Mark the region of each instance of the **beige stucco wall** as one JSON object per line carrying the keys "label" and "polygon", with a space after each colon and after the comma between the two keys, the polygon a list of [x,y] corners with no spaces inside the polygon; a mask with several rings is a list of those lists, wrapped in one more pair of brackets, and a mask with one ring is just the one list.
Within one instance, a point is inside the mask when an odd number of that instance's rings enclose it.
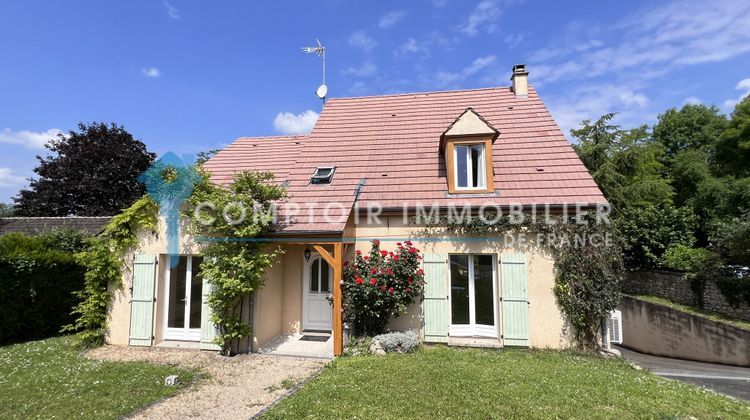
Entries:
{"label": "beige stucco wall", "polygon": [[[345,245],[345,259],[351,259],[355,249],[369,250],[369,239],[376,238],[382,240],[382,249],[394,249],[396,242],[409,239],[424,252],[445,254],[454,253],[475,253],[494,254],[501,258],[503,253],[527,253],[530,345],[534,347],[564,348],[571,343],[564,333],[564,321],[556,302],[552,289],[554,285],[553,258],[534,247],[505,249],[499,236],[491,241],[466,241],[441,229],[431,229],[431,236],[426,236],[422,228],[405,225],[401,216],[395,217],[381,217],[381,224],[369,225],[361,221],[355,225],[349,224],[347,231],[349,237],[356,237],[356,243]],[[278,261],[265,275],[264,285],[254,298],[253,312],[254,326],[253,349],[257,349],[280,334],[301,332],[302,306],[302,278],[304,245],[283,245],[284,253]],[[132,281],[130,271],[126,270],[123,277],[123,285],[116,293],[109,310],[110,331],[108,341],[113,344],[127,345],[130,314],[130,288]],[[158,235],[145,235],[141,237],[139,253],[149,253],[161,256],[156,287],[156,298],[154,322],[155,343],[162,341],[163,311],[162,295],[166,262],[163,256],[167,251],[163,222]],[[406,314],[390,321],[389,328],[395,330],[422,330],[421,304],[412,304]],[[180,250],[182,254],[199,254],[199,248],[189,236],[183,234]],[[502,327],[502,308],[498,298],[498,329]],[[501,295],[501,288],[498,283],[496,290]]]}
{"label": "beige stucco wall", "polygon": [[719,322],[696,316],[664,306],[644,301],[625,295],[619,307],[622,313],[623,345],[644,353],[675,358],[750,367],[750,331]]}
{"label": "beige stucco wall", "polygon": [[304,262],[304,247],[300,245],[290,245],[285,248],[285,253],[283,262],[284,272],[284,295],[282,311],[281,329],[283,333],[300,333],[302,329],[301,321],[302,317],[303,266]]}
{"label": "beige stucco wall", "polygon": [[479,118],[475,112],[470,111],[463,114],[445,133],[446,136],[479,135],[477,134],[495,134],[495,131],[484,121]]}
{"label": "beige stucco wall", "polygon": [[[111,287],[114,292],[113,300],[108,308],[108,317],[109,331],[107,342],[114,345],[128,345],[130,318],[130,306],[132,279],[131,267],[134,254],[129,254],[125,256],[126,262],[123,266],[122,286],[115,290]],[[164,219],[160,219],[158,233],[154,235],[143,232],[139,234],[139,245],[136,253],[143,254],[151,254],[159,257],[159,261],[155,289],[155,295],[156,301],[154,305],[153,330],[156,344],[162,341],[163,334],[162,330],[163,322],[163,303],[161,297],[163,293],[166,265],[166,260],[164,256],[167,252],[166,227]],[[180,239],[180,254],[200,254],[200,248],[189,235],[182,235]],[[187,232],[187,227],[184,223],[181,227],[181,232]]]}
{"label": "beige stucco wall", "polygon": [[[530,244],[523,249],[517,247],[505,248],[501,236],[490,237],[486,240],[466,240],[453,234],[447,233],[445,229],[431,228],[428,236],[423,228],[405,224],[401,216],[396,217],[381,217],[380,223],[371,224],[361,221],[357,224],[356,233],[357,237],[356,248],[365,252],[370,250],[370,239],[380,239],[382,249],[390,250],[396,248],[396,242],[408,239],[424,253],[448,254],[453,253],[471,253],[494,254],[501,260],[503,253],[527,253],[528,279],[529,321],[530,346],[541,348],[564,348],[570,346],[570,339],[564,332],[565,322],[558,306],[553,292],[554,282],[554,275],[553,271],[554,261],[551,256]],[[422,330],[421,305],[412,305],[406,314],[391,321],[389,328],[396,330],[413,329]],[[498,300],[498,335],[502,334],[502,303]],[[496,288],[499,298],[502,291],[499,283]]]}
{"label": "beige stucco wall", "polygon": [[[258,293],[253,306],[254,328],[253,347],[256,348],[282,333],[299,333],[301,328],[302,282],[302,266],[304,246],[298,245],[283,246],[284,251],[275,265],[265,273],[264,285]],[[167,247],[165,222],[161,219],[158,233],[154,235],[143,233],[139,235],[139,245],[137,253],[157,255],[159,259],[155,289],[155,297],[153,326],[154,344],[163,342],[164,308],[163,298],[167,263],[166,257]],[[132,275],[130,271],[130,264],[126,263],[124,267],[122,286],[114,290],[114,296],[108,310],[109,333],[106,341],[114,345],[128,345]],[[200,246],[188,235],[181,235],[180,254],[200,254]],[[132,262],[133,254],[125,256],[126,261]],[[186,232],[186,226],[182,225],[182,232]]]}
{"label": "beige stucco wall", "polygon": [[277,263],[265,272],[264,278],[265,278],[263,287],[256,293],[253,305],[253,348],[257,349],[259,345],[263,345],[268,341],[279,335],[281,331],[282,313],[283,300],[282,302],[284,283],[283,285],[284,269],[283,264]]}

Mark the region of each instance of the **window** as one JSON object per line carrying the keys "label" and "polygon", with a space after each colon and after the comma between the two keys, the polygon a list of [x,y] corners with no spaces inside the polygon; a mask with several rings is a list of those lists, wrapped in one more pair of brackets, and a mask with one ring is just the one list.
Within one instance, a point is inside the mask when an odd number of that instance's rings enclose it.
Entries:
{"label": "window", "polygon": [[480,144],[466,145],[455,145],[454,151],[454,161],[456,189],[486,189],[485,148],[485,143]]}
{"label": "window", "polygon": [[330,266],[320,257],[316,257],[316,259],[312,262],[310,275],[310,293],[329,293],[332,289],[332,275]]}
{"label": "window", "polygon": [[315,169],[316,170],[311,179],[311,184],[330,184],[336,168],[334,167],[320,167]]}

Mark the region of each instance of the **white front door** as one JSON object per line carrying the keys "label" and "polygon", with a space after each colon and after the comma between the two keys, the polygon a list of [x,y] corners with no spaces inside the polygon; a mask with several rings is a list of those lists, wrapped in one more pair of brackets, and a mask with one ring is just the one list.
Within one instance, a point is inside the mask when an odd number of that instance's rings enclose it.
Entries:
{"label": "white front door", "polygon": [[327,298],[330,294],[332,290],[332,281],[333,273],[331,268],[321,256],[313,253],[311,259],[304,263],[305,267],[303,275],[303,312],[302,327],[306,330],[321,330],[330,331],[332,327],[332,307]]}
{"label": "white front door", "polygon": [[168,340],[201,341],[201,325],[202,293],[203,281],[199,269],[202,256],[179,256],[177,265],[170,267],[169,259],[173,257],[167,256],[167,265],[164,290],[164,338]]}
{"label": "white front door", "polygon": [[451,313],[450,336],[458,336],[497,337],[497,320],[496,280],[495,259],[494,255],[450,255],[450,297]]}

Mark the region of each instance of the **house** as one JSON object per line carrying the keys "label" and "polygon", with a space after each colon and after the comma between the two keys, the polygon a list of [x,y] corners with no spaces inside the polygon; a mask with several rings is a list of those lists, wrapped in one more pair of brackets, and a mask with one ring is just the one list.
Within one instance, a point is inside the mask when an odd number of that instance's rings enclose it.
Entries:
{"label": "house", "polygon": [[[439,226],[426,235],[424,227],[410,222],[419,209],[495,206],[502,210],[593,208],[608,203],[534,89],[528,85],[528,73],[522,64],[513,68],[510,87],[329,99],[309,136],[241,137],[204,164],[216,183],[228,183],[237,171],[272,171],[291,196],[281,211],[287,216],[274,227],[272,237],[286,253],[265,274],[265,285],[246,306],[243,316],[253,324],[253,336],[243,347],[255,351],[283,334],[299,334],[306,330],[333,332],[333,353],[342,352],[342,321],[340,316],[342,263],[351,258],[356,249],[369,249],[371,239],[379,239],[383,249],[394,249],[397,241],[411,240],[424,254],[425,286],[424,301],[411,307],[406,315],[391,320],[390,328],[419,330],[426,342],[559,348],[568,346],[564,322],[553,293],[553,258],[540,248],[492,235],[468,239]],[[172,269],[165,264],[166,248],[163,235],[145,236],[133,260],[134,270],[110,307],[110,343],[124,345],[192,345],[206,349],[215,348],[205,300],[208,287],[197,273],[201,247],[186,235],[182,238],[180,263]],[[333,307],[325,298],[333,294]]]}

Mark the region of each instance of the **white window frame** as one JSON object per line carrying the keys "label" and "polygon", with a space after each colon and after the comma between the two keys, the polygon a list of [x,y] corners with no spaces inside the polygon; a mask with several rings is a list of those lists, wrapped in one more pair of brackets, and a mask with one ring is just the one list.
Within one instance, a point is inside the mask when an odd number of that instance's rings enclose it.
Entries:
{"label": "white window frame", "polygon": [[[499,329],[498,320],[498,261],[496,254],[490,254],[478,253],[474,254],[450,253],[448,260],[449,286],[449,306],[450,310],[449,323],[449,335],[457,337],[482,337],[497,338]],[[474,281],[474,266],[473,257],[477,255],[491,255],[493,274],[492,279],[493,301],[493,319],[494,325],[476,324],[476,305],[474,292],[475,288]],[[455,255],[464,255],[468,257],[469,313],[469,324],[452,324],[452,282],[450,264],[450,257]]]}
{"label": "white window frame", "polygon": [[[453,160],[454,162],[454,186],[456,190],[468,191],[479,190],[487,190],[486,161],[486,147],[485,143],[458,143],[453,146],[454,152]],[[481,146],[481,153],[478,164],[479,166],[477,172],[481,174],[480,182],[477,187],[472,187],[473,181],[472,160],[470,152],[466,154],[467,182],[467,186],[459,186],[458,167],[459,169],[458,160],[458,149],[461,147],[466,147],[470,150],[474,146]]]}
{"label": "white window frame", "polygon": [[169,303],[172,269],[169,262],[171,256],[166,255],[166,263],[163,305],[163,328],[165,340],[188,341],[201,341],[201,328],[189,328],[190,306],[192,290],[192,269],[193,255],[181,255],[178,257],[187,257],[186,268],[186,290],[184,314],[184,320],[185,326],[181,328],[168,327],[169,319]]}

